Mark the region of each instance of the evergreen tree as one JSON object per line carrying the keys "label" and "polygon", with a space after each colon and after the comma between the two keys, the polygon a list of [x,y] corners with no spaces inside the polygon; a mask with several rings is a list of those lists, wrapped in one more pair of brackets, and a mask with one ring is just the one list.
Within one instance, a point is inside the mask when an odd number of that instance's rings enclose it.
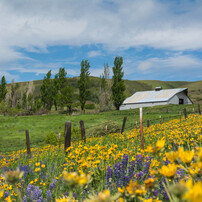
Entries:
{"label": "evergreen tree", "polygon": [[88,60],[82,60],[81,63],[81,70],[80,77],[78,81],[79,93],[79,100],[81,105],[81,109],[84,110],[85,104],[89,95],[89,79],[90,71],[89,73],[90,63],[89,64]]}
{"label": "evergreen tree", "polygon": [[114,105],[117,110],[119,110],[120,105],[122,104],[125,99],[125,92],[124,94],[125,88],[125,84],[122,78],[123,78],[124,72],[122,71],[123,69],[122,65],[123,63],[123,58],[121,57],[116,57],[114,61],[113,74],[113,79],[112,77],[113,82],[112,89],[112,98]]}
{"label": "evergreen tree", "polygon": [[51,79],[51,69],[46,75],[43,80],[43,82],[40,90],[41,96],[41,100],[45,109],[50,110],[51,110],[54,100],[54,94],[53,85],[53,81]]}
{"label": "evergreen tree", "polygon": [[7,92],[6,85],[6,80],[4,76],[2,76],[0,86],[0,102],[4,100],[6,96]]}

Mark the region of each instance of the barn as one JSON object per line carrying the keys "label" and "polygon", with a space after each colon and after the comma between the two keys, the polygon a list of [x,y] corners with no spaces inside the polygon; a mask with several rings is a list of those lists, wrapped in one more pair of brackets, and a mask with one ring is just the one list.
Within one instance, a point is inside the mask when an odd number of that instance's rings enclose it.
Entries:
{"label": "barn", "polygon": [[126,98],[123,103],[120,107],[120,110],[124,110],[137,108],[144,107],[149,107],[159,105],[178,104],[194,104],[188,96],[188,89],[186,88],[170,89],[166,89],[164,90],[160,87],[156,87],[155,90],[149,91],[145,91],[137,92],[130,97]]}

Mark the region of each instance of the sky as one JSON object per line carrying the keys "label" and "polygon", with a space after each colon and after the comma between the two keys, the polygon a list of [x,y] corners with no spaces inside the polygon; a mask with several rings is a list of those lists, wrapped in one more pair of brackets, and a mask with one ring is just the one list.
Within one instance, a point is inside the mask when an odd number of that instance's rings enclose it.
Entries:
{"label": "sky", "polygon": [[43,79],[46,73],[51,70],[53,78],[58,71],[60,67],[65,67],[68,77],[80,76],[80,64],[83,59],[90,61],[90,75],[99,77],[102,73],[104,68],[104,64],[108,64],[112,73],[113,62],[116,56],[123,56],[123,63],[124,79],[135,80],[191,81],[202,80],[202,0],[86,0],[0,0],[0,77],[5,76],[8,83],[14,80],[18,82]]}

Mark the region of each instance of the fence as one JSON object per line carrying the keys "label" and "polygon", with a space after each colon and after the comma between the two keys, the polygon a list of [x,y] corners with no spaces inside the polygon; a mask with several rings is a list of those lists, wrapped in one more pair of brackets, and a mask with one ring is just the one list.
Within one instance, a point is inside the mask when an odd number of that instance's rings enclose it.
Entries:
{"label": "fence", "polygon": [[[148,127],[152,124],[150,123],[157,123],[161,124],[167,120],[175,118],[179,118],[181,122],[182,118],[183,118],[181,113],[177,114],[179,115],[175,115],[166,117],[161,117],[161,115],[158,119],[154,119],[145,121],[141,121],[142,120],[141,118],[139,123],[137,120],[135,124],[130,124],[128,129],[132,129],[137,128],[135,129],[140,129],[140,136],[141,146],[143,150],[144,148],[144,139],[142,135],[141,134],[143,130],[143,127]],[[64,143],[64,150],[66,153],[66,149],[71,146],[71,122],[65,122],[65,129],[64,134],[65,138]],[[84,121],[82,119],[80,122],[81,135],[81,139],[80,140],[84,141],[85,144],[86,140]],[[28,130],[25,131],[26,137],[27,154],[29,155],[31,154],[29,132]],[[126,115],[123,119],[123,123],[120,132],[123,133],[125,129],[127,119]],[[188,115],[186,108],[185,107],[183,111],[184,115],[184,119],[186,120]],[[198,103],[198,114],[201,115],[200,105]],[[194,110],[192,113],[188,113],[191,114],[196,114]],[[60,144],[60,133],[59,135],[59,146]],[[161,130],[157,130],[157,131],[161,131],[162,129]],[[107,131],[107,126],[106,129]]]}

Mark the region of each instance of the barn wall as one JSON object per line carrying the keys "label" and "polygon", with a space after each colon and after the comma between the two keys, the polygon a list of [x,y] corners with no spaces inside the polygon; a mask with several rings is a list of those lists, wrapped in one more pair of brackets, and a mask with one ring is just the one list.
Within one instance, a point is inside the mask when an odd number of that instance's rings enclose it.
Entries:
{"label": "barn wall", "polygon": [[143,107],[150,107],[160,105],[165,105],[170,103],[167,102],[157,102],[153,103],[148,103],[134,104],[121,105],[120,108],[120,110],[125,110],[138,108]]}
{"label": "barn wall", "polygon": [[188,98],[184,92],[181,92],[177,94],[170,100],[169,99],[169,104],[179,104],[179,99],[184,99],[184,104],[192,104],[192,103],[189,98]]}

